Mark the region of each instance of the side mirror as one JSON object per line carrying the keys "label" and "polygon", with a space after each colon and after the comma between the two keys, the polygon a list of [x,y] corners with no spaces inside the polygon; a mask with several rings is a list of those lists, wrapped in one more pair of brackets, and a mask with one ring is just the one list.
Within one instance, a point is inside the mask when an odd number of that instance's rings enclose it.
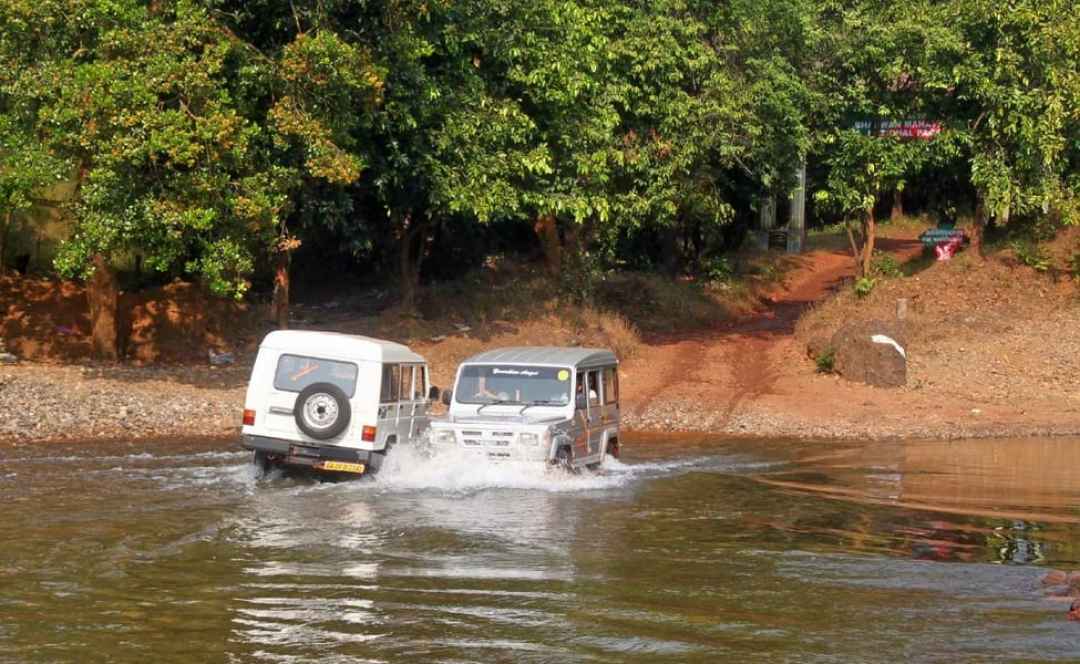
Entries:
{"label": "side mirror", "polygon": [[431,386],[428,395],[428,399],[432,401],[438,400],[440,396],[440,392],[439,388],[435,386]]}
{"label": "side mirror", "polygon": [[450,406],[452,398],[452,390],[447,390],[442,391],[441,396],[441,400],[444,405]]}
{"label": "side mirror", "polygon": [[587,410],[587,400],[584,394],[580,394],[576,396],[576,402],[575,400],[577,410]]}

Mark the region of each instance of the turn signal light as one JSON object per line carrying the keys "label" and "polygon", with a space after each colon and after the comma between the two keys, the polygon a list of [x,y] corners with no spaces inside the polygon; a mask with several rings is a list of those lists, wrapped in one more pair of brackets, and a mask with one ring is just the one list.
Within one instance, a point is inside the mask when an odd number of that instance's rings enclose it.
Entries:
{"label": "turn signal light", "polygon": [[372,426],[362,426],[362,440],[366,442],[374,442],[376,438],[376,427]]}
{"label": "turn signal light", "polygon": [[248,426],[255,426],[255,411],[251,409],[245,409],[243,412],[243,425]]}

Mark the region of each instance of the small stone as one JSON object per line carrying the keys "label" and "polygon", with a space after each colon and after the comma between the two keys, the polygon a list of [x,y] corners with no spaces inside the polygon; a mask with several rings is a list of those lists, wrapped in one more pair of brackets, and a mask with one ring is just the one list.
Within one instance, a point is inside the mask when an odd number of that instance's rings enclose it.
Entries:
{"label": "small stone", "polygon": [[16,356],[10,353],[0,351],[0,364],[17,364],[19,360]]}

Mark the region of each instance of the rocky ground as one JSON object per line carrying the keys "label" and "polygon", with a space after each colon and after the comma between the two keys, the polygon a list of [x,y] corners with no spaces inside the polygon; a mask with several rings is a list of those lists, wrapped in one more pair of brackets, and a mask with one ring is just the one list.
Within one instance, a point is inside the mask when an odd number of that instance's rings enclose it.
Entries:
{"label": "rocky ground", "polygon": [[57,440],[119,438],[152,438],[170,436],[211,436],[234,435],[238,430],[249,369],[245,367],[210,368],[194,367],[141,368],[102,366],[55,366],[35,364],[0,365],[0,440]]}

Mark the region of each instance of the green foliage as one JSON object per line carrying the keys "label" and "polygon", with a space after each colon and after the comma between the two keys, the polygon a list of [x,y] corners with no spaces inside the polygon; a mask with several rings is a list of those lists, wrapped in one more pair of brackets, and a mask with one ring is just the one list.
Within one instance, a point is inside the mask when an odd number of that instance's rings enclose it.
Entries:
{"label": "green foliage", "polygon": [[1050,258],[1042,247],[1036,242],[1028,240],[1015,240],[1010,245],[1019,261],[1024,264],[1040,272],[1045,272],[1049,270],[1051,266],[1051,262]]}
{"label": "green foliage", "polygon": [[735,270],[728,258],[721,256],[717,256],[712,258],[704,264],[703,273],[709,281],[717,283],[724,283],[732,280],[735,275]]}
{"label": "green foliage", "polygon": [[892,254],[883,254],[877,253],[873,260],[871,272],[873,276],[885,278],[895,278],[903,276],[903,271],[900,263]]}
{"label": "green foliage", "polygon": [[576,304],[591,305],[596,301],[597,294],[605,277],[605,273],[597,256],[587,253],[575,256],[567,256],[559,275],[559,290],[561,296]]}
{"label": "green foliage", "polygon": [[[0,215],[26,209],[42,189],[60,178],[76,178],[75,231],[56,261],[62,274],[85,275],[93,255],[137,252],[153,270],[198,274],[217,292],[240,296],[266,255],[297,246],[336,247],[380,273],[400,254],[421,261],[440,232],[475,233],[477,223],[527,222],[553,214],[568,240],[563,292],[575,300],[590,301],[606,268],[617,264],[656,265],[666,258],[632,255],[671,239],[672,253],[715,282],[731,278],[723,258],[725,225],[746,223],[762,193],[785,195],[793,186],[792,166],[805,157],[824,168],[813,195],[820,209],[870,225],[874,203],[934,167],[977,189],[991,215],[1068,223],[1080,220],[1080,26],[1071,3],[1033,0],[918,0],[902,3],[767,0],[718,4],[677,0],[649,2],[387,0],[283,3],[266,0],[71,0],[63,3],[7,0],[0,4]],[[930,142],[861,134],[855,121],[940,120],[945,130]],[[951,215],[972,207],[962,192],[947,192],[937,206]],[[899,270],[879,257],[868,283]]]}
{"label": "green foliage", "polygon": [[857,297],[863,298],[869,295],[874,289],[878,282],[877,278],[868,277],[864,276],[856,279],[853,285],[853,289]]}
{"label": "green foliage", "polygon": [[822,373],[833,373],[835,370],[835,350],[831,347],[826,349],[815,358],[816,368],[817,372]]}
{"label": "green foliage", "polygon": [[1080,251],[1076,251],[1070,258],[1068,264],[1070,275],[1076,280],[1080,281]]}

